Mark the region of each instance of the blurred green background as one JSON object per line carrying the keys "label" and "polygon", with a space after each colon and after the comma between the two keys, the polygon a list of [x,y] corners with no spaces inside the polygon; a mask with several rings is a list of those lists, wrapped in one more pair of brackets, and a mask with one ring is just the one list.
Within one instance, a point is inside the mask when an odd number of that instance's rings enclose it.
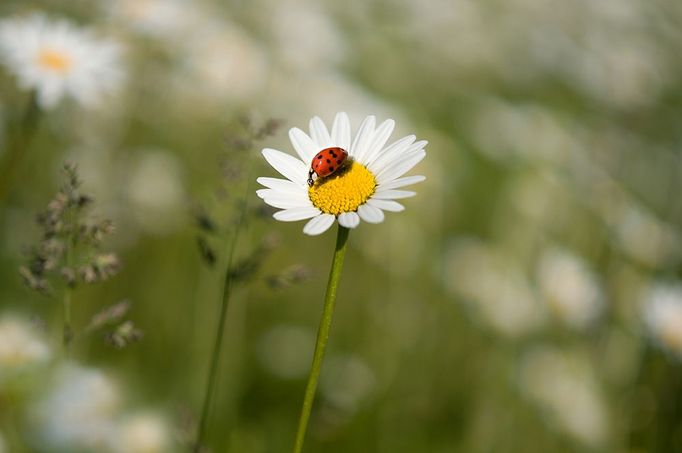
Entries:
{"label": "blurred green background", "polygon": [[[302,235],[302,223],[277,223],[255,193],[257,176],[276,176],[258,152],[265,146],[293,153],[286,131],[319,114],[329,125],[337,111],[348,111],[355,132],[366,114],[397,120],[393,139],[412,133],[428,141],[427,156],[412,173],[427,175],[404,212],[352,231],[328,350],[305,451],[346,452],[567,452],[571,451],[682,452],[682,201],[682,3],[674,0],[451,0],[352,2],[111,0],[101,1],[3,1],[0,7],[2,19],[37,11],[70,20],[122,44],[125,80],[118,92],[94,110],[66,101],[43,115],[7,199],[0,203],[0,317],[22,319],[49,350],[41,363],[14,371],[2,348],[13,340],[0,325],[0,382],[0,433],[8,451],[109,451],[99,444],[59,443],[35,417],[60,418],[45,402],[62,375],[86,401],[103,388],[113,392],[102,419],[151,410],[162,421],[163,447],[120,447],[127,451],[185,451],[200,408],[218,311],[226,255],[247,183],[247,215],[237,249],[238,261],[252,257],[254,266],[236,288],[229,309],[218,387],[208,427],[208,445],[216,452],[287,452],[293,443],[334,243],[333,232],[312,238]],[[73,298],[74,328],[82,330],[96,313],[124,299],[132,303],[128,316],[144,338],[118,350],[109,343],[115,325],[76,341],[71,366],[97,373],[96,385],[79,389],[76,379],[63,376],[60,303],[25,288],[18,270],[42,235],[35,219],[62,185],[64,160],[76,163],[95,218],[113,220],[116,230],[104,244],[121,258],[121,273],[105,282],[76,288]],[[0,71],[0,139],[5,146],[29,98],[9,71]],[[283,123],[274,135],[253,141],[243,117],[257,128],[271,118]],[[203,259],[198,243],[216,253],[213,266]],[[202,229],[196,219],[211,218],[216,231]]]}

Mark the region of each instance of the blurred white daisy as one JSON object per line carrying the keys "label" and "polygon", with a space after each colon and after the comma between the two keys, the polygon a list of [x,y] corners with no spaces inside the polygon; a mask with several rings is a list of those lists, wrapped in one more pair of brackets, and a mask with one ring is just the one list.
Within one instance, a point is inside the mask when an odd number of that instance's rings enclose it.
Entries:
{"label": "blurred white daisy", "polygon": [[145,35],[162,38],[167,38],[175,42],[181,37],[187,37],[185,33],[191,30],[192,25],[196,25],[201,16],[198,11],[197,5],[185,0],[110,0],[103,2],[103,7],[108,16],[114,21],[116,27],[123,27]]}
{"label": "blurred white daisy", "polygon": [[338,409],[352,413],[368,402],[376,386],[376,378],[373,371],[361,357],[352,356],[340,356],[332,357],[325,366],[325,370],[321,379],[321,391],[328,401]]}
{"label": "blurred white daisy", "polygon": [[446,251],[445,271],[443,275],[445,287],[477,317],[500,334],[513,338],[519,338],[533,332],[545,322],[545,310],[537,298],[527,277],[518,262],[501,248],[477,239],[461,239],[454,242]]}
{"label": "blurred white daisy", "polygon": [[53,20],[42,14],[35,14],[25,17],[0,20],[0,60],[17,78],[22,88],[36,91],[39,105],[46,109],[54,107],[65,97],[73,97],[80,105],[91,106],[97,103],[103,95],[115,89],[119,84],[123,76],[120,59],[121,48],[114,42],[97,38],[88,30],[77,26],[68,21],[61,19]]}
{"label": "blurred white daisy", "polygon": [[183,220],[182,212],[184,204],[184,195],[182,171],[182,167],[175,157],[169,152],[164,150],[150,149],[148,150],[138,150],[138,157],[130,168],[126,188],[130,207],[129,214],[140,227],[148,233],[157,234],[165,234],[175,229]]}
{"label": "blurred white daisy", "polygon": [[50,356],[50,352],[47,345],[31,327],[28,322],[7,315],[0,320],[0,377],[14,371],[19,370],[34,364],[46,361]]}
{"label": "blurred white daisy", "polygon": [[545,302],[556,317],[570,327],[577,329],[588,328],[597,320],[603,311],[605,305],[602,293],[597,277],[590,269],[585,261],[568,251],[560,248],[551,248],[544,252],[539,263],[537,275],[538,285]]}
{"label": "blurred white daisy", "polygon": [[644,301],[644,314],[646,325],[651,336],[660,346],[669,351],[682,361],[682,284],[669,285],[667,284],[657,284],[650,289],[645,296]]}
{"label": "blurred white daisy", "polygon": [[251,38],[248,33],[235,24],[222,20],[215,19],[211,21],[205,20],[200,29],[192,31],[189,36],[185,36],[177,52],[182,61],[183,70],[176,73],[176,91],[203,100],[211,100],[223,106],[226,100],[244,100],[262,92],[268,76],[268,60],[256,41]]}
{"label": "blurred white daisy", "polygon": [[166,422],[158,415],[151,413],[138,413],[127,417],[122,421],[115,439],[112,443],[112,451],[116,453],[158,453],[171,451],[170,446],[171,434]]}
{"label": "blurred white daisy", "polygon": [[257,357],[262,367],[278,378],[287,379],[295,379],[306,375],[309,367],[315,341],[313,333],[304,328],[292,325],[280,325],[271,329],[263,335],[259,341],[257,351]]}
{"label": "blurred white daisy", "polygon": [[37,449],[44,452],[47,446],[58,451],[106,451],[107,447],[116,437],[116,418],[119,412],[121,396],[115,383],[101,371],[70,364],[65,364],[58,370],[47,393],[34,407],[32,429],[36,432],[32,439],[43,447]]}
{"label": "blurred white daisy", "polygon": [[[424,176],[401,177],[425,157],[425,141],[417,141],[414,135],[407,136],[385,147],[396,123],[391,118],[376,126],[375,116],[369,116],[363,121],[355,138],[351,141],[350,120],[345,112],[336,114],[330,133],[320,117],[310,119],[310,136],[298,128],[292,128],[288,133],[299,158],[277,150],[266,148],[262,152],[269,164],[287,179],[260,177],[257,182],[268,188],[257,190],[258,196],[271,206],[282,209],[274,214],[274,218],[281,221],[294,221],[310,219],[303,229],[304,234],[317,235],[329,229],[336,219],[342,227],[356,228],[362,220],[369,223],[381,223],[384,219],[384,211],[397,212],[404,210],[404,206],[394,200],[414,196],[415,192],[397,189],[425,180]],[[307,182],[313,158],[321,151],[331,147],[338,147],[348,152],[348,158],[333,173],[325,177],[318,177],[310,187]]]}
{"label": "blurred white daisy", "polygon": [[544,419],[553,427],[567,434],[587,447],[600,451],[609,438],[610,424],[608,410],[593,369],[588,360],[578,352],[564,351],[544,345],[534,347],[525,353],[520,360],[519,381],[523,394],[542,411]]}

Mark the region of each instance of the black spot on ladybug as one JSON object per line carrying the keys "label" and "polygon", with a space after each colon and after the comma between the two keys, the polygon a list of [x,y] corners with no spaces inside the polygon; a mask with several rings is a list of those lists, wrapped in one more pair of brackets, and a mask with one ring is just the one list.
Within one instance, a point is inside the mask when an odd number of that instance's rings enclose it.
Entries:
{"label": "black spot on ladybug", "polygon": [[336,161],[339,165],[343,162],[341,161],[343,160],[339,159]]}
{"label": "black spot on ladybug", "polygon": [[330,159],[326,159],[326,161],[328,164],[331,163]]}
{"label": "black spot on ladybug", "polygon": [[329,167],[330,172],[333,172],[335,168],[336,167],[330,166],[332,167]]}

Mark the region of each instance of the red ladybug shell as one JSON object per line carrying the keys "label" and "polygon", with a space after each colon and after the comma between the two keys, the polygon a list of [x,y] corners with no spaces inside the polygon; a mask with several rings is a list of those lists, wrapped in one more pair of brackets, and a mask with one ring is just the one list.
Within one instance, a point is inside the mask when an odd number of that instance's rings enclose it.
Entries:
{"label": "red ladybug shell", "polygon": [[312,178],[313,172],[319,177],[325,177],[331,175],[341,167],[347,158],[348,154],[344,149],[337,147],[331,147],[322,150],[315,155],[312,161],[309,173],[308,183],[311,187],[314,182]]}

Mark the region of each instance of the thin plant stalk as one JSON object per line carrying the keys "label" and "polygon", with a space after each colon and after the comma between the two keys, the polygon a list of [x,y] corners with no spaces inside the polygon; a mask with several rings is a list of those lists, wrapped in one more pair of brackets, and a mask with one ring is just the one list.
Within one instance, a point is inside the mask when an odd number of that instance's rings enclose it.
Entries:
{"label": "thin plant stalk", "polygon": [[71,286],[67,284],[66,288],[64,289],[63,300],[63,344],[66,355],[69,356],[70,354],[71,345],[73,334],[71,323],[71,312],[72,290]]}
{"label": "thin plant stalk", "polygon": [[[73,287],[73,282],[68,281],[64,289],[63,298],[63,345],[66,356],[69,357],[71,353],[71,345],[73,337],[73,333],[71,317],[71,311]],[[74,247],[76,246],[76,242],[74,238],[74,226],[76,222],[73,211],[70,211],[70,228],[67,240],[66,259],[66,265],[71,271],[73,268]]]}
{"label": "thin plant stalk", "polygon": [[37,102],[37,96],[34,90],[30,95],[25,111],[16,129],[11,137],[10,137],[2,167],[0,167],[0,203],[4,202],[10,190],[16,172],[29,147],[41,115],[41,111]]}
{"label": "thin plant stalk", "polygon": [[306,388],[293,452],[300,453],[303,447],[306,432],[315,396],[324,355],[329,336],[335,304],[337,290],[341,275],[349,232],[349,229],[339,225],[336,244],[326,292],[323,311],[318,330],[316,344],[311,368]]}
{"label": "thin plant stalk", "polygon": [[251,189],[250,178],[251,180],[251,165],[249,165],[241,209],[232,240],[229,248],[223,280],[222,296],[218,321],[218,325],[212,351],[202,407],[197,431],[197,435],[194,449],[195,453],[201,451],[206,433],[207,423],[218,371],[219,360],[221,353],[225,329],[226,319],[228,308],[233,286],[232,277],[232,269],[233,259],[239,238],[241,228],[245,218],[248,204],[246,200]]}

